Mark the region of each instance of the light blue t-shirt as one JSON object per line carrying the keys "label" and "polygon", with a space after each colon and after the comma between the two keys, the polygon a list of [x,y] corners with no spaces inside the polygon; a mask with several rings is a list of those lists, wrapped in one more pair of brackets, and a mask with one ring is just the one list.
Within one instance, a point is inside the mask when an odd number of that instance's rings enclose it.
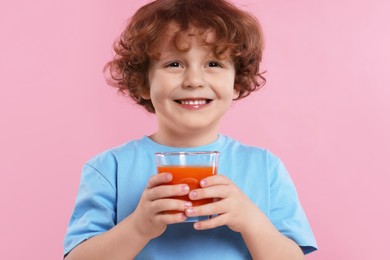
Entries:
{"label": "light blue t-shirt", "polygon": [[[226,176],[236,184],[264,213],[281,233],[295,241],[302,249],[305,254],[317,250],[317,244],[299,200],[293,184],[285,168],[280,160],[268,151],[263,149],[244,145],[224,135],[219,135],[217,141],[205,146],[190,148],[179,148],[163,146],[146,137],[136,140],[106,151],[87,162],[83,169],[79,190],[64,242],[64,253],[66,254],[84,240],[109,230],[134,211],[151,175],[156,174],[156,167],[154,153],[159,152],[188,151],[220,151],[218,173]],[[151,240],[143,249],[135,259],[251,259],[250,254],[240,234],[231,230],[225,226],[209,230],[198,231],[193,229],[193,223],[170,224],[160,237]]]}

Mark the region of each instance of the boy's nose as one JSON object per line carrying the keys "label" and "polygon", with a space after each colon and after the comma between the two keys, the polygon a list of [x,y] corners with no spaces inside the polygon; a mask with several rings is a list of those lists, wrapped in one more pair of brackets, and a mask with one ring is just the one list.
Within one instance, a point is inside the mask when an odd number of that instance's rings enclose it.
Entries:
{"label": "boy's nose", "polygon": [[203,73],[202,73],[201,69],[195,68],[189,68],[185,71],[182,86],[184,88],[194,88],[203,87],[204,85]]}

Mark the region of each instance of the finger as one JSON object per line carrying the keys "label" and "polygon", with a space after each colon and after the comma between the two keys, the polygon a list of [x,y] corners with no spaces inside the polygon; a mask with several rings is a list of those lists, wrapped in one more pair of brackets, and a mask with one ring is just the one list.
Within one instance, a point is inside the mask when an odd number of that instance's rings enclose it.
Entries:
{"label": "finger", "polygon": [[227,198],[232,191],[230,190],[233,188],[228,185],[218,185],[216,186],[211,186],[207,188],[195,189],[190,191],[189,194],[189,198],[192,200],[197,200],[209,198]]}
{"label": "finger", "polygon": [[217,185],[227,185],[233,182],[227,177],[223,175],[219,174],[216,175],[210,176],[205,178],[200,181],[200,186],[203,187],[207,187]]}
{"label": "finger", "polygon": [[173,177],[171,173],[161,173],[159,174],[155,174],[151,176],[146,186],[146,188],[152,188],[159,185],[167,183],[171,181]]}
{"label": "finger", "polygon": [[223,201],[219,201],[195,207],[189,207],[185,209],[185,213],[187,217],[207,216],[218,215],[226,213],[228,211],[226,205],[227,204]]}
{"label": "finger", "polygon": [[182,212],[178,213],[174,213],[176,214],[168,213],[164,213],[160,214],[156,217],[157,219],[160,223],[169,224],[173,224],[182,222],[186,220],[187,218],[187,216]]}
{"label": "finger", "polygon": [[151,205],[152,209],[154,212],[163,213],[170,212],[170,214],[179,212],[183,213],[186,209],[191,207],[192,203],[189,201],[185,201],[177,199],[162,199],[154,201],[153,201]]}
{"label": "finger", "polygon": [[165,198],[176,196],[183,196],[188,194],[190,189],[188,185],[186,184],[176,184],[174,185],[162,185],[151,188],[146,190],[146,197],[150,200],[152,201],[160,199]]}
{"label": "finger", "polygon": [[226,219],[227,219],[226,215],[222,214],[207,220],[202,221],[194,223],[193,227],[197,230],[204,230],[211,229],[222,226],[226,225]]}

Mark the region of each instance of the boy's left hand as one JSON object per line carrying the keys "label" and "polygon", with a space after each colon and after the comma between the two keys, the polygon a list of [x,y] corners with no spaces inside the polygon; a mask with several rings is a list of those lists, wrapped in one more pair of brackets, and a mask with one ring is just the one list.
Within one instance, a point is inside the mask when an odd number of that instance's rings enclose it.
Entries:
{"label": "boy's left hand", "polygon": [[192,190],[189,194],[190,200],[195,200],[207,198],[215,198],[219,199],[215,202],[200,206],[188,208],[184,211],[188,217],[213,215],[217,215],[216,217],[203,221],[194,223],[194,228],[200,230],[210,229],[221,226],[226,225],[234,231],[242,233],[250,231],[251,227],[262,213],[258,207],[228,178],[222,175],[217,175],[201,180],[201,189]]}

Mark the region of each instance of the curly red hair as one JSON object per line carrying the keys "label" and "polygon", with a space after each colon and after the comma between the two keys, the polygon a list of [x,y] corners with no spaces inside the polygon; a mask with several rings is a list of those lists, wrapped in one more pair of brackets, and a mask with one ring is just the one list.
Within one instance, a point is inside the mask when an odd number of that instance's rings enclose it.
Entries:
{"label": "curly red hair", "polygon": [[174,37],[174,43],[180,40],[180,34],[188,32],[192,27],[201,31],[212,30],[215,34],[215,39],[212,43],[208,43],[217,57],[228,51],[235,65],[235,88],[239,93],[238,99],[248,96],[252,92],[262,87],[265,83],[265,79],[260,70],[260,64],[263,52],[263,37],[260,25],[256,19],[248,13],[223,0],[155,0],[139,9],[130,20],[126,28],[114,44],[115,58],[104,66],[104,71],[109,72],[108,84],[118,88],[120,92],[127,94],[139,104],[145,107],[148,112],[156,112],[150,99],[142,99],[142,94],[149,90],[147,74],[150,60],[156,57],[156,48],[165,35],[169,25],[174,24],[180,28]]}

